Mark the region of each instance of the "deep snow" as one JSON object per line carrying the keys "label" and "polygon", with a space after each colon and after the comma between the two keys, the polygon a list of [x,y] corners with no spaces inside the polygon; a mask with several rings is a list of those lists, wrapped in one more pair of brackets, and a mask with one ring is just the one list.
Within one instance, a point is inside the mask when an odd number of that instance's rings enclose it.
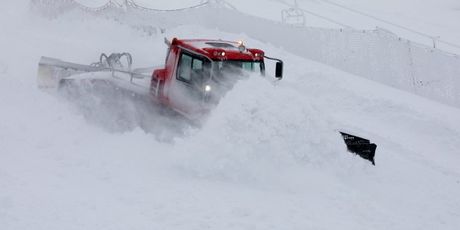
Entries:
{"label": "deep snow", "polygon": [[[456,229],[460,223],[460,175],[458,150],[460,146],[460,110],[450,107],[352,75],[286,52],[267,43],[255,40],[241,34],[230,34],[197,26],[184,26],[168,29],[165,34],[150,36],[112,21],[71,15],[49,21],[29,13],[27,1],[7,2],[0,10],[0,49],[4,53],[0,59],[0,229],[296,229]],[[164,55],[163,36],[194,37],[201,36],[229,39],[244,39],[249,46],[262,48],[273,56],[282,57],[286,64],[285,80],[275,82],[255,77],[239,83],[221,102],[200,128],[143,107],[136,101],[117,97],[115,108],[107,105],[99,95],[91,95],[82,99],[68,99],[38,90],[35,81],[38,59],[43,55],[81,63],[92,63],[100,52],[130,51],[137,66],[162,65]],[[345,130],[365,136],[378,144],[375,168],[362,159],[346,152],[337,130]]]}

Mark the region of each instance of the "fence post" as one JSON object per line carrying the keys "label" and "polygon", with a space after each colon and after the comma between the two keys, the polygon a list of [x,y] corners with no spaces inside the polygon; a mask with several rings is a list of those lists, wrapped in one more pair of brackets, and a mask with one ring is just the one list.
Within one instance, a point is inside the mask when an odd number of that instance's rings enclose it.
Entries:
{"label": "fence post", "polygon": [[437,43],[436,43],[438,39],[439,41],[440,37],[441,36],[433,36],[435,37],[431,37],[433,44],[433,48],[436,49],[437,47]]}

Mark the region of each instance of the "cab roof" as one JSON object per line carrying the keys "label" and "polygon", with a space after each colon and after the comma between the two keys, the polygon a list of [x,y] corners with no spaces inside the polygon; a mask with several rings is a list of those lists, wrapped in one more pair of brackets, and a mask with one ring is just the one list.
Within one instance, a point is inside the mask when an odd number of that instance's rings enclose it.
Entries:
{"label": "cab roof", "polygon": [[244,46],[243,42],[231,41],[218,40],[206,39],[180,39],[174,38],[171,43],[172,46],[177,46],[201,55],[205,56],[214,61],[225,60],[235,60],[258,61],[262,61],[264,56],[264,51],[257,49],[250,49]]}

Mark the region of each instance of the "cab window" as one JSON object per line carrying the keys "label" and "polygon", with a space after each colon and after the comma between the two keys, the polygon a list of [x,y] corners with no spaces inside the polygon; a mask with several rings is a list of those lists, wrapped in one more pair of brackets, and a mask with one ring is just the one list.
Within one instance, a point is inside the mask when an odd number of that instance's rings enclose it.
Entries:
{"label": "cab window", "polygon": [[203,77],[203,64],[204,64],[202,59],[195,57],[186,53],[182,53],[180,57],[177,78],[179,80],[188,83],[199,83]]}

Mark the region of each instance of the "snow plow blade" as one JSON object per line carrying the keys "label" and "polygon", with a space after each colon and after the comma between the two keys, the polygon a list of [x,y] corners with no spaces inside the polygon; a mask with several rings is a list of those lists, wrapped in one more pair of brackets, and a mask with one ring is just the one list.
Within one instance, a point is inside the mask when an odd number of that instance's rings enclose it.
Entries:
{"label": "snow plow blade", "polygon": [[358,155],[364,159],[368,160],[374,165],[375,165],[375,161],[374,159],[377,146],[376,144],[370,142],[370,140],[369,140],[349,134],[341,132],[340,132],[344,140],[346,145],[349,152],[354,153]]}

